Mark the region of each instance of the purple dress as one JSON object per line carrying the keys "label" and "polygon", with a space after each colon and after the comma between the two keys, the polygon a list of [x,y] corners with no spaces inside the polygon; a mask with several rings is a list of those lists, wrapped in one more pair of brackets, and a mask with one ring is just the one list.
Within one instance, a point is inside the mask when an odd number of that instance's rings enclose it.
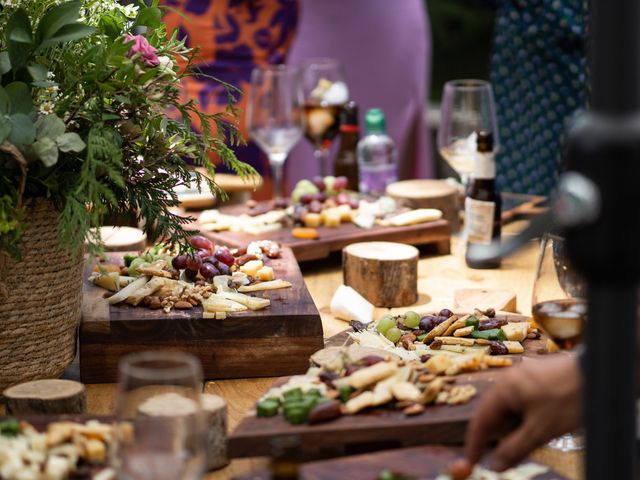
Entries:
{"label": "purple dress", "polygon": [[[312,57],[334,57],[343,64],[350,97],[358,103],[360,110],[360,124],[363,131],[364,114],[369,108],[378,107],[384,111],[387,122],[387,132],[396,143],[399,150],[398,174],[400,179],[432,177],[435,171],[431,150],[431,140],[425,120],[425,108],[430,76],[431,53],[430,30],[423,0],[301,0],[298,29],[287,63],[297,65]],[[296,181],[318,174],[319,170],[310,142],[303,138],[292,151],[286,163],[288,189],[292,189]],[[335,157],[338,138],[332,147],[331,159]]]}

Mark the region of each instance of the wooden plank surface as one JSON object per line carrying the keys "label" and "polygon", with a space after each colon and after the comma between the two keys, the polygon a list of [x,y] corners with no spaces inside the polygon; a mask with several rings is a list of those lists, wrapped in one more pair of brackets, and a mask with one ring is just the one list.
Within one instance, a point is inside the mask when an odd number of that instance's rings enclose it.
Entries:
{"label": "wooden plank surface", "polygon": [[[320,316],[308,291],[296,261],[290,249],[282,249],[282,256],[269,262],[277,278],[287,279],[292,284],[291,288],[256,293],[271,300],[271,305],[264,310],[233,313],[223,320],[202,319],[202,307],[185,310],[173,310],[167,314],[162,311],[127,305],[110,305],[103,297],[105,290],[91,284],[84,276],[84,294],[80,332],[80,373],[82,381],[89,383],[116,382],[118,358],[127,353],[152,349],[180,350],[195,354],[202,361],[205,378],[233,378],[284,375],[304,372],[308,365],[308,356],[323,346],[323,334]],[[113,254],[120,259],[123,254]]]}
{"label": "wooden plank surface", "polygon": [[[333,252],[339,251],[344,247],[352,243],[367,241],[384,241],[397,242],[415,245],[433,245],[437,254],[446,254],[450,252],[451,229],[447,221],[443,220],[401,227],[381,226],[377,225],[370,229],[363,229],[350,222],[344,223],[337,228],[317,227],[319,238],[314,240],[299,239],[291,236],[291,228],[285,228],[255,236],[246,233],[225,231],[221,232],[212,232],[205,230],[197,220],[192,226],[216,243],[220,242],[235,246],[245,246],[250,242],[260,238],[272,240],[292,249],[297,261],[306,261],[325,258]],[[237,215],[249,212],[248,207],[241,205],[220,208],[221,213],[233,215]]]}
{"label": "wooden plank surface", "polygon": [[[391,450],[369,454],[354,455],[341,458],[306,463],[299,466],[299,479],[304,480],[333,480],[338,479],[361,480],[370,480],[377,479],[384,470],[391,470],[396,473],[423,479],[434,478],[441,473],[446,472],[446,468],[451,462],[463,457],[463,448],[440,445],[433,445]],[[555,471],[550,471],[538,476],[534,480],[567,480]],[[268,480],[271,476],[266,472],[239,477],[243,480]],[[491,458],[487,456],[480,463],[488,467]]]}

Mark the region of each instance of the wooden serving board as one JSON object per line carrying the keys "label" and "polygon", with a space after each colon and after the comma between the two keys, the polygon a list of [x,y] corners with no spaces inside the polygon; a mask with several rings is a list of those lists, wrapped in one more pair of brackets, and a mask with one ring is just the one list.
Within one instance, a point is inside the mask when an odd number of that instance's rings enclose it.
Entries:
{"label": "wooden serving board", "polygon": [[[398,411],[379,409],[341,418],[324,424],[312,425],[291,425],[280,415],[268,418],[258,418],[252,410],[241,422],[229,438],[229,449],[231,457],[244,457],[268,454],[270,438],[292,435],[299,437],[305,449],[304,454],[308,459],[323,458],[383,449],[405,447],[429,443],[459,443],[463,441],[467,425],[483,394],[506,368],[493,368],[486,370],[456,375],[456,384],[473,384],[478,390],[477,395],[467,404],[455,406],[445,405],[427,407],[423,414],[408,417]],[[526,340],[523,344],[525,352],[519,355],[508,355],[516,364],[527,358],[539,357],[546,340],[544,335],[538,340]],[[326,347],[346,345],[350,342],[347,332],[352,330],[348,329],[326,340]],[[497,313],[496,318],[505,318],[511,321],[525,321],[528,317],[515,314]],[[275,384],[281,384],[287,379],[279,379]]]}
{"label": "wooden serving board", "polygon": [[326,423],[314,425],[291,425],[280,415],[267,418],[255,417],[255,411],[250,411],[229,437],[228,450],[230,458],[261,456],[270,455],[270,443],[273,438],[293,436],[297,438],[302,446],[301,458],[308,460],[332,457],[385,449],[406,447],[430,443],[461,443],[464,439],[467,424],[478,405],[483,393],[490,387],[491,382],[483,379],[462,382],[475,385],[478,393],[469,403],[462,405],[430,405],[422,414],[407,417],[400,411],[379,408],[355,415],[347,415]]}
{"label": "wooden serving board", "polygon": [[[451,229],[447,220],[441,220],[402,227],[382,226],[377,225],[370,229],[363,229],[350,222],[342,224],[338,228],[317,227],[319,238],[314,240],[300,239],[291,236],[291,228],[285,228],[256,236],[245,233],[225,231],[221,232],[213,232],[205,230],[197,221],[192,225],[214,242],[226,244],[237,247],[245,246],[250,242],[259,239],[268,239],[290,248],[298,261],[304,261],[322,259],[352,243],[370,241],[382,241],[397,242],[415,245],[434,245],[437,254],[448,254],[450,250]],[[220,208],[221,213],[232,215],[239,215],[249,211],[245,205],[238,205]]]}
{"label": "wooden serving board", "polygon": [[[206,379],[277,376],[304,373],[309,366],[309,356],[323,346],[323,331],[319,313],[306,287],[298,265],[291,251],[283,247],[281,258],[268,261],[277,278],[285,279],[293,285],[289,288],[255,293],[270,299],[272,304],[264,310],[233,313],[223,320],[202,319],[202,307],[185,310],[173,310],[167,314],[162,311],[127,305],[109,305],[103,296],[106,291],[88,282],[89,269],[85,273],[81,323],[79,336],[80,354],[80,378],[85,383],[117,382],[117,368],[120,357],[126,354],[143,350],[173,350],[190,352],[200,359]],[[122,263],[123,252],[110,255],[116,263]]]}
{"label": "wooden serving board", "polygon": [[[456,447],[437,445],[431,445],[400,449],[396,449],[370,454],[363,454],[328,460],[305,463],[299,467],[299,479],[304,480],[333,480],[338,478],[353,480],[373,480],[379,478],[381,472],[387,470],[425,480],[435,478],[441,473],[445,472],[449,464],[457,459],[463,458],[464,453],[462,447]],[[563,480],[566,478],[552,471],[537,476],[535,480]],[[267,471],[240,477],[240,479],[267,480],[271,478]],[[488,466],[490,461],[490,456],[486,456],[480,464]]]}

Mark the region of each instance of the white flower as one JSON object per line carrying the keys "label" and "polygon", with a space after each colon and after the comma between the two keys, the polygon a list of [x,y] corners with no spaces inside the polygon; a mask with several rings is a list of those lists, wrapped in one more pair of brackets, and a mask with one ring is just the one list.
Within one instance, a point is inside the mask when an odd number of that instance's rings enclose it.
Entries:
{"label": "white flower", "polygon": [[44,101],[40,106],[39,112],[44,115],[49,115],[54,113],[55,105],[54,103],[49,101]]}
{"label": "white flower", "polygon": [[166,56],[158,56],[159,64],[158,66],[159,70],[159,76],[167,75],[173,77],[177,76],[174,70],[173,71],[174,64],[170,57]]}
{"label": "white flower", "polygon": [[20,3],[20,0],[0,0],[0,6],[7,7],[18,7]]}
{"label": "white flower", "polygon": [[119,5],[120,10],[127,18],[132,19],[136,18],[138,14],[139,7],[137,5],[131,4],[127,4],[129,5],[121,6]]}
{"label": "white flower", "polygon": [[46,77],[47,75],[47,79],[52,80],[53,80],[55,76],[53,72],[49,71],[48,70]]}

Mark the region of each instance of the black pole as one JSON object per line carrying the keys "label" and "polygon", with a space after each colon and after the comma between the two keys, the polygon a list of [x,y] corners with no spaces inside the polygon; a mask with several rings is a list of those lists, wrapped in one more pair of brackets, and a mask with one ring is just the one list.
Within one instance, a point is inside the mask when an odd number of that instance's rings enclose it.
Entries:
{"label": "black pole", "polygon": [[576,265],[584,274],[589,285],[588,300],[589,313],[586,328],[586,346],[584,404],[586,435],[586,480],[621,479],[636,479],[636,428],[635,413],[637,290],[640,279],[640,221],[628,216],[629,210],[636,212],[640,201],[640,2],[636,0],[591,0],[589,29],[590,109],[576,121],[567,138],[567,169],[581,174],[595,184],[599,193],[599,215],[590,224],[566,229],[568,252]]}

